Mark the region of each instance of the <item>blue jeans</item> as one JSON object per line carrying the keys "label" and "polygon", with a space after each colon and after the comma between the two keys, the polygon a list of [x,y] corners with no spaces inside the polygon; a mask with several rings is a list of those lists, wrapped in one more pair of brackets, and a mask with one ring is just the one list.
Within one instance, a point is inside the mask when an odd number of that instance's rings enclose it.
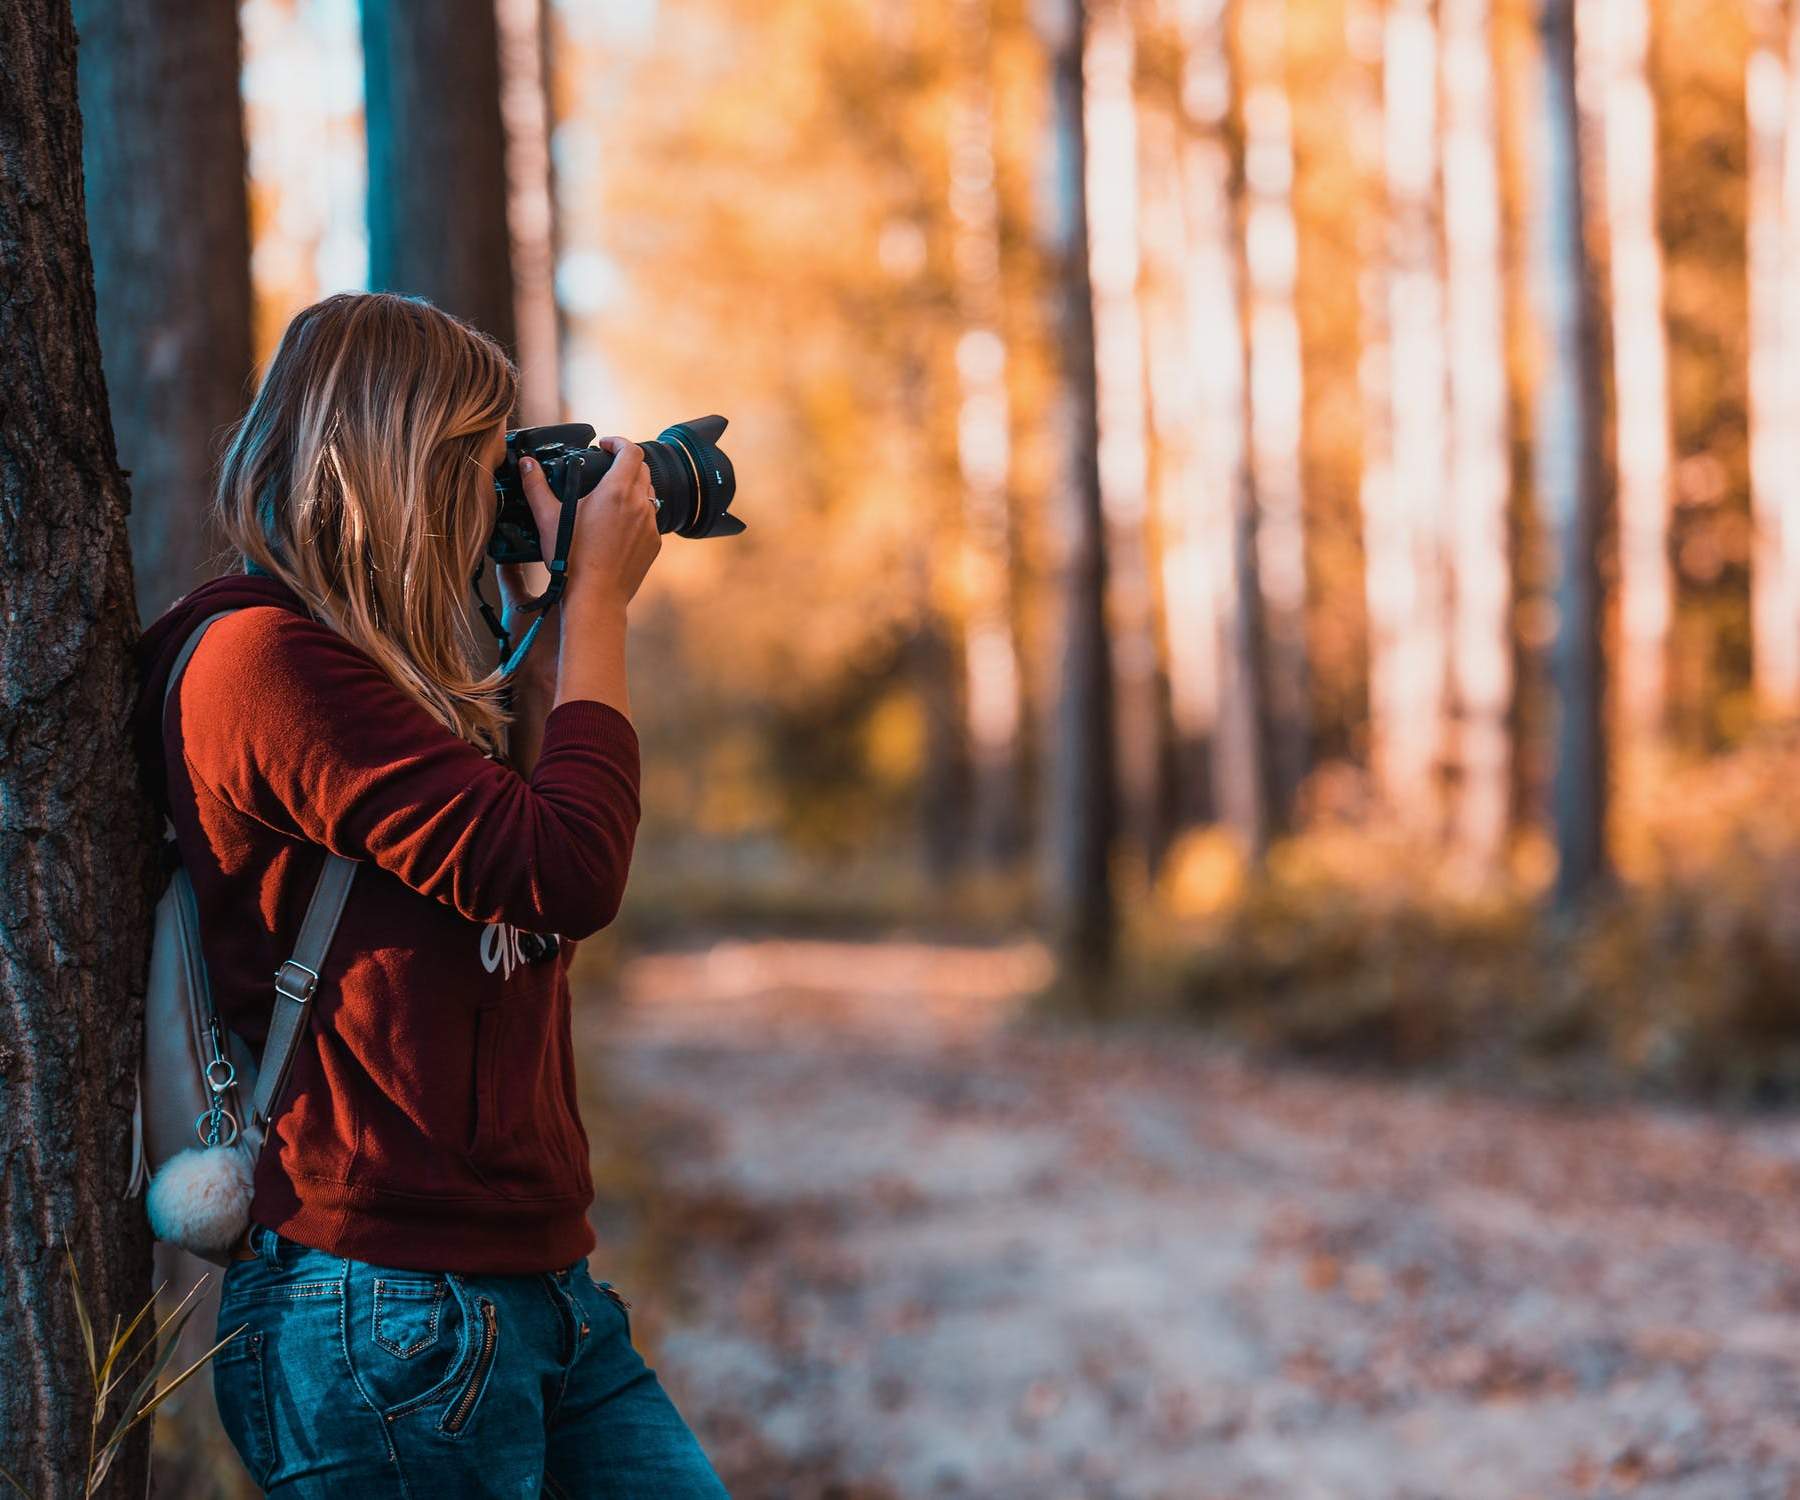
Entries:
{"label": "blue jeans", "polygon": [[212,1359],[212,1379],[224,1428],[257,1485],[284,1500],[388,1496],[416,1500],[455,1500],[465,1497],[716,1500],[727,1493],[690,1430],[630,1341],[629,1311],[616,1292],[588,1275],[587,1259],[555,1272],[479,1276],[384,1267],[307,1248],[257,1223],[249,1241],[257,1256],[228,1264],[222,1282],[217,1338],[242,1328]]}

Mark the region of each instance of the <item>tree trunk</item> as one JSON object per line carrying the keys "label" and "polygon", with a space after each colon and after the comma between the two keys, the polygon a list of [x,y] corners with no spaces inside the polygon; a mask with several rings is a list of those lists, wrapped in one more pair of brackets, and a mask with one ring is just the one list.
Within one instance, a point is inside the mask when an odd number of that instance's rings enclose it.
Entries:
{"label": "tree trunk", "polygon": [[1663,261],[1658,227],[1656,111],[1649,78],[1650,15],[1647,0],[1604,0],[1590,53],[1602,126],[1606,223],[1610,241],[1610,290],[1616,438],[1620,632],[1618,664],[1619,729],[1638,742],[1661,739],[1666,715],[1666,659],[1672,612],[1672,585],[1669,555],[1672,443],[1667,340],[1663,307]]}
{"label": "tree trunk", "polygon": [[1098,454],[1094,311],[1090,278],[1083,64],[1088,25],[1083,0],[1059,0],[1037,12],[1050,55],[1053,98],[1051,125],[1058,194],[1048,232],[1049,270],[1061,336],[1061,408],[1056,420],[1065,442],[1056,528],[1058,587],[1063,604],[1059,697],[1056,706],[1046,813],[1050,923],[1063,976],[1096,1005],[1104,1003],[1102,985],[1114,959],[1116,914],[1109,867],[1115,824],[1110,648],[1106,627],[1107,554]]}
{"label": "tree trunk", "polygon": [[1367,553],[1366,596],[1371,627],[1370,674],[1372,762],[1386,807],[1420,836],[1434,840],[1444,831],[1444,775],[1447,753],[1449,667],[1447,549],[1450,519],[1445,501],[1449,472],[1444,260],[1439,204],[1437,33],[1429,0],[1396,0],[1386,13],[1382,47],[1382,110],[1386,198],[1385,297],[1381,325],[1385,333],[1388,466],[1382,485],[1370,488],[1364,526]]}
{"label": "tree trunk", "polygon": [[151,0],[133,5],[76,0],[86,191],[100,329],[120,459],[134,479],[130,529],[140,614],[147,621],[212,572],[222,540],[208,523],[212,473],[221,432],[244,410],[253,373],[252,312],[237,9],[232,0]]}
{"label": "tree trunk", "polygon": [[[62,1246],[72,1249],[91,1320],[103,1334],[150,1297],[151,1243],[141,1201],[122,1199],[129,1165],[132,1109],[155,871],[155,830],[137,780],[126,721],[136,687],[129,654],[137,633],[125,480],[109,426],[83,200],[75,34],[67,0],[0,0],[0,56],[7,60],[0,100],[0,354],[0,619],[0,887],[9,915],[0,944],[0,1372],[0,1463],[40,1500],[82,1493],[92,1396]],[[103,1493],[136,1496],[146,1491],[149,1429],[137,1429]]]}
{"label": "tree trunk", "polygon": [[1260,621],[1261,588],[1256,568],[1255,503],[1247,441],[1249,418],[1244,303],[1243,179],[1233,134],[1238,100],[1232,65],[1229,0],[1183,0],[1177,12],[1181,53],[1180,116],[1176,190],[1146,196],[1179,204],[1169,240],[1181,259],[1181,317],[1152,319],[1153,332],[1169,337],[1171,365],[1178,359],[1187,377],[1178,388],[1171,373],[1158,380],[1153,408],[1165,454],[1163,576],[1168,625],[1171,710],[1178,744],[1210,749],[1210,806],[1255,863],[1267,849],[1269,804]]}
{"label": "tree trunk", "polygon": [[[1260,597],[1240,603],[1243,660],[1261,659],[1271,829],[1287,826],[1310,758],[1310,721],[1306,642],[1306,565],[1301,451],[1303,398],[1300,335],[1295,302],[1297,237],[1291,199],[1294,164],[1286,87],[1283,9],[1277,0],[1245,0],[1240,16],[1238,57],[1244,80],[1242,103],[1245,179],[1243,235],[1247,324],[1250,453],[1256,511],[1249,527],[1240,527],[1240,546],[1253,550]],[[1239,692],[1256,691],[1245,681]]]}
{"label": "tree trunk", "polygon": [[1535,485],[1552,554],[1557,625],[1550,656],[1555,708],[1552,814],[1559,861],[1554,897],[1558,910],[1570,914],[1606,877],[1605,829],[1607,784],[1602,709],[1601,601],[1597,569],[1599,519],[1604,498],[1598,357],[1586,243],[1575,78],[1573,0],[1540,0],[1541,88],[1539,103],[1540,152],[1534,234],[1534,295],[1544,346],[1537,415]]}
{"label": "tree trunk", "polygon": [[1450,657],[1456,714],[1454,758],[1458,774],[1453,805],[1453,831],[1458,855],[1472,872],[1491,873],[1504,852],[1511,808],[1512,576],[1507,508],[1511,485],[1497,120],[1489,0],[1443,0],[1440,14],[1445,125],[1443,173],[1449,361],[1449,468],[1447,484],[1451,586]]}
{"label": "tree trunk", "polygon": [[495,0],[388,0],[362,7],[365,59],[371,288],[423,296],[515,349],[515,319],[506,204],[507,198]]}
{"label": "tree trunk", "polygon": [[526,426],[561,422],[559,314],[554,289],[556,245],[549,145],[551,125],[546,61],[544,0],[499,0],[496,13],[500,45],[501,99],[506,146],[507,215],[520,375],[520,422]]}
{"label": "tree trunk", "polygon": [[1161,667],[1148,539],[1149,466],[1144,375],[1144,332],[1139,304],[1140,252],[1134,32],[1123,0],[1102,0],[1091,6],[1085,68],[1088,222],[1099,422],[1098,461],[1107,538],[1109,630],[1113,653],[1116,764],[1123,821],[1146,872],[1153,875],[1163,847]]}
{"label": "tree trunk", "polygon": [[1002,264],[991,80],[992,0],[958,0],[955,9],[955,79],[950,107],[950,192],[955,287],[961,333],[956,356],[958,386],[958,457],[962,494],[963,669],[973,796],[971,840],[977,858],[992,868],[1002,867],[1018,853],[1023,839],[1020,782],[1021,671],[1014,622],[1009,514],[1011,404],[1007,381],[1008,350],[1002,332]]}
{"label": "tree trunk", "polygon": [[1761,0],[1754,10],[1756,33],[1746,81],[1749,157],[1747,244],[1750,309],[1750,457],[1754,535],[1752,565],[1753,672],[1759,709],[1771,717],[1790,718],[1800,710],[1800,474],[1795,424],[1800,320],[1800,274],[1792,257],[1800,244],[1800,217],[1791,174],[1800,169],[1800,89],[1795,88],[1795,67],[1800,64],[1800,12],[1790,35],[1780,0]]}

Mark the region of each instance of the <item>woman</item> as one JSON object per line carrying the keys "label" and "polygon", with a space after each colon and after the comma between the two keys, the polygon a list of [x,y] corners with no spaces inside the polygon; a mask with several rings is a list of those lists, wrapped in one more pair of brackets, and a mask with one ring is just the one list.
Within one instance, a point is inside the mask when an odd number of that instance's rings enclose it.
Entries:
{"label": "woman", "polygon": [[[199,902],[207,968],[223,1021],[260,1049],[272,1010],[272,973],[288,952],[327,849],[361,861],[256,1178],[249,1231],[222,1277],[219,1336],[241,1329],[213,1360],[214,1386],[226,1430],[257,1483],[278,1496],[721,1496],[725,1492],[693,1436],[630,1342],[627,1302],[589,1275],[591,1183],[575,1085],[567,969],[577,943],[612,920],[624,889],[638,818],[639,747],[630,718],[625,655],[627,608],[661,545],[641,449],[606,438],[616,462],[579,508],[565,594],[511,680],[479,662],[468,590],[495,519],[494,482],[517,373],[495,342],[426,302],[383,293],[327,297],[296,316],[222,461],[216,519],[248,571],[210,580],[177,602],[144,636],[137,740],[150,790],[168,808]],[[188,663],[164,719],[160,705],[171,664],[196,623],[225,608]],[[506,626],[516,638],[530,618],[521,570],[501,570]],[[551,556],[558,505],[533,467],[525,485]]]}

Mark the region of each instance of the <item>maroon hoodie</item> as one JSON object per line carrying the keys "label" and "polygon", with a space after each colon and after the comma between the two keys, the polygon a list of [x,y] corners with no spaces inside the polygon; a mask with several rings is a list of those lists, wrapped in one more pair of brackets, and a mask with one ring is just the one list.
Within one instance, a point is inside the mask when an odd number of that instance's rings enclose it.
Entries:
{"label": "maroon hoodie", "polygon": [[[143,687],[132,725],[148,793],[169,812],[199,903],[204,954],[220,1018],[260,1052],[270,1020],[275,969],[290,953],[327,848],[361,862],[255,1180],[251,1217],[299,1243],[381,1265],[471,1273],[541,1272],[574,1263],[597,1244],[586,1218],[593,1194],[573,1068],[567,962],[574,943],[614,918],[626,881],[638,818],[639,745],[629,719],[595,700],[566,701],[547,715],[540,756],[529,778],[486,756],[439,724],[362,651],[317,619],[282,581],[268,576],[228,575],[197,586],[146,631],[138,652]],[[159,710],[173,661],[194,625],[210,613],[237,606],[202,638],[159,729]],[[548,960],[522,961],[520,933],[559,933],[563,951]]]}

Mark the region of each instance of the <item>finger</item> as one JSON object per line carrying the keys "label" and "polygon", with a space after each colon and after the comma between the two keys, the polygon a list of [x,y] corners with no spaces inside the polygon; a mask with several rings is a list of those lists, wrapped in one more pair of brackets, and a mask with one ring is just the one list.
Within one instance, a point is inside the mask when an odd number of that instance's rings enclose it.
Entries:
{"label": "finger", "polygon": [[522,485],[540,532],[555,530],[559,518],[561,503],[552,492],[539,464],[527,455],[518,460]]}
{"label": "finger", "polygon": [[610,472],[619,474],[619,483],[629,483],[644,466],[644,455],[640,446],[624,438],[601,439],[600,444],[615,456]]}

